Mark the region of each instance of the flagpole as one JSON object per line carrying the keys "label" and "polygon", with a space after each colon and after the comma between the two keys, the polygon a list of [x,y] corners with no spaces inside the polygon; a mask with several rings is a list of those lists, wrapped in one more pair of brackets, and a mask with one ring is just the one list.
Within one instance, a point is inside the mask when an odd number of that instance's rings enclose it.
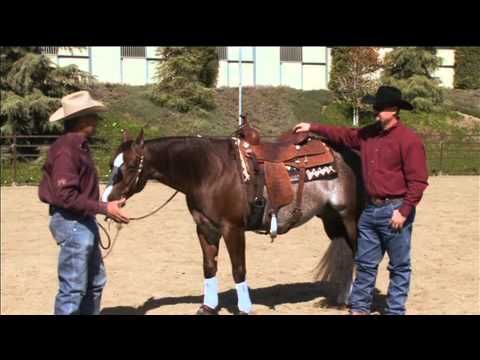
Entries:
{"label": "flagpole", "polygon": [[239,126],[240,128],[243,124],[242,113],[243,115],[242,92],[242,47],[239,47],[239,107]]}

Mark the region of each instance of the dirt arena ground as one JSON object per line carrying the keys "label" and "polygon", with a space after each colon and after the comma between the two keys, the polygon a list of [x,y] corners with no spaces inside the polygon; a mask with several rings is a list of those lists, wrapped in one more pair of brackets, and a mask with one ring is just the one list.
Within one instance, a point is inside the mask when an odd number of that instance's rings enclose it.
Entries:
{"label": "dirt arena ground", "polygon": [[[105,260],[108,274],[108,282],[102,302],[102,314],[194,314],[202,300],[203,281],[201,252],[195,233],[195,227],[186,207],[183,195],[179,194],[165,209],[148,219],[132,223],[124,227],[112,252]],[[479,286],[480,230],[479,192],[480,178],[471,176],[455,177],[430,177],[430,185],[418,209],[413,235],[413,273],[410,296],[407,306],[409,314],[480,314]],[[37,199],[37,187],[1,187],[1,314],[51,314],[57,287],[56,272],[58,249],[48,229],[47,207]],[[269,237],[247,233],[247,277],[254,306],[253,314],[281,315],[286,314],[345,314],[342,310],[319,307],[319,302],[331,293],[327,285],[312,283],[313,269],[326,249],[329,241],[325,234],[320,220],[313,220],[302,227],[294,230],[271,243]],[[233,314],[236,304],[236,297],[227,251],[222,243],[219,258],[220,314]],[[129,202],[126,209],[131,216],[142,216],[170,196],[172,190],[162,185],[153,183]],[[387,257],[380,266],[377,283],[376,312],[380,312],[384,306],[388,282]]]}

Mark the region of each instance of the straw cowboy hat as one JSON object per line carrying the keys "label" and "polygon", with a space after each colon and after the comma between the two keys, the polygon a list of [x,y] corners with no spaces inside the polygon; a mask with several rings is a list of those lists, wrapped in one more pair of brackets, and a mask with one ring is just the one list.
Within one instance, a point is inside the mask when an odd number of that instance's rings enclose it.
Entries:
{"label": "straw cowboy hat", "polygon": [[412,110],[413,106],[407,101],[402,99],[402,95],[401,90],[395,87],[387,86],[380,86],[375,96],[371,95],[367,95],[362,98],[362,100],[364,103],[373,105],[375,107],[396,106],[402,109],[408,110]]}
{"label": "straw cowboy hat", "polygon": [[89,92],[87,91],[80,91],[68,95],[62,98],[62,107],[50,116],[49,121],[52,122],[63,120],[83,115],[101,112],[108,110],[105,105],[98,101],[93,100]]}

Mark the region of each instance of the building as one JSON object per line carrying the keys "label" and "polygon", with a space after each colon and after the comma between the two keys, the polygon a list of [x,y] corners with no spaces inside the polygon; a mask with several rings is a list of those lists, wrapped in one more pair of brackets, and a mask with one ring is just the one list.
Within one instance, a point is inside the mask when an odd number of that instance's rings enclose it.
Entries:
{"label": "building", "polygon": [[[244,86],[289,86],[293,88],[307,90],[327,89],[331,64],[331,48],[325,47],[242,47],[242,82]],[[44,47],[44,53],[50,57],[53,62],[61,66],[73,64],[95,76],[100,82],[119,83],[133,85],[143,85],[155,82],[156,66],[160,58],[158,54],[158,47],[110,47],[95,46],[79,48]],[[239,82],[239,67],[240,47],[219,47],[219,68],[218,87],[237,87]],[[442,85],[449,88],[453,87],[454,73],[454,50],[450,48],[437,48],[437,53],[442,59],[442,65],[434,75],[441,81]],[[393,48],[380,48],[380,56],[383,56]]]}

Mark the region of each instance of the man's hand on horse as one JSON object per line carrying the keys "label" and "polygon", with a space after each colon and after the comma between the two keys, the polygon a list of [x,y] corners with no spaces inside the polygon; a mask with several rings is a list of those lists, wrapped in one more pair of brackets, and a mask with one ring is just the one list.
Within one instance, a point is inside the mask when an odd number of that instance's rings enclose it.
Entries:
{"label": "man's hand on horse", "polygon": [[126,225],[129,221],[129,220],[128,216],[121,211],[121,208],[126,205],[126,200],[127,199],[123,198],[121,200],[108,202],[107,207],[107,209],[108,217],[112,218],[115,221],[121,223],[126,223]]}
{"label": "man's hand on horse", "polygon": [[390,224],[394,230],[401,230],[403,227],[404,223],[406,219],[398,210],[394,210]]}
{"label": "man's hand on horse", "polygon": [[310,123],[298,123],[293,129],[293,133],[303,132],[307,132],[310,131]]}

